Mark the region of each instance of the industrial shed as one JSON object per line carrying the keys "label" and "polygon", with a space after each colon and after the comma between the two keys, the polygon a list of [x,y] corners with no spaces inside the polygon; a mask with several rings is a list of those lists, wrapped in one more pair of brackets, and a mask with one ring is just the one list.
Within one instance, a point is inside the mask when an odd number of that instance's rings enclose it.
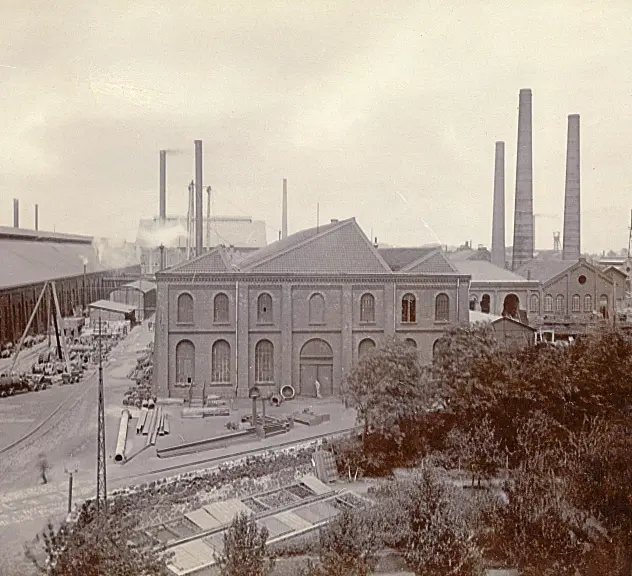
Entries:
{"label": "industrial shed", "polygon": [[[139,277],[140,264],[128,255],[112,260],[111,256],[118,256],[118,249],[97,241],[93,237],[22,229],[15,227],[0,227],[0,346],[19,340],[46,281],[54,281],[62,316],[72,316],[86,307],[88,302],[108,297],[112,289]],[[35,316],[31,330],[33,334],[43,333],[47,328],[46,306],[42,305]]]}
{"label": "industrial shed", "polygon": [[498,316],[475,311],[470,311],[470,323],[488,323],[492,326],[496,339],[512,349],[518,349],[533,345],[535,342],[535,337],[536,329],[508,316]]}
{"label": "industrial shed", "polygon": [[134,307],[136,320],[141,322],[154,314],[156,309],[156,284],[145,280],[137,280],[123,285],[113,291],[110,296],[110,301],[129,305]]}
{"label": "industrial shed", "polygon": [[100,300],[89,304],[89,313],[92,326],[101,319],[102,321],[123,322],[128,320],[135,324],[135,310],[134,306],[106,300]]}

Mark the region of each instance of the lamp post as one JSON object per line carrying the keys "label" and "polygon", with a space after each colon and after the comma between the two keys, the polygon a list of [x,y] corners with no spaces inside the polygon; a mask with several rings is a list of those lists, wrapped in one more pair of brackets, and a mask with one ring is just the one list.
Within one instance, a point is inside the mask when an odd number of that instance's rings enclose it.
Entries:
{"label": "lamp post", "polygon": [[74,467],[70,467],[66,466],[63,471],[69,475],[69,482],[68,505],[68,513],[70,514],[72,510],[72,502],[73,480],[73,476],[77,473],[78,469],[78,465],[75,463]]}

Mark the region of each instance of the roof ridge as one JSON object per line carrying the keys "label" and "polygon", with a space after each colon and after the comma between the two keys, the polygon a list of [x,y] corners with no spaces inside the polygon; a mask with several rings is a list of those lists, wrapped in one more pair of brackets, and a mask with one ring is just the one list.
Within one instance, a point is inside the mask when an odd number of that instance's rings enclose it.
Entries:
{"label": "roof ridge", "polygon": [[438,253],[443,256],[443,259],[448,265],[453,272],[458,274],[460,273],[456,267],[452,264],[448,258],[443,255],[443,252],[440,246],[437,246],[425,255],[415,261],[412,262],[401,269],[400,272],[407,272],[411,270],[415,267],[423,263]]}
{"label": "roof ridge", "polygon": [[393,271],[386,261],[379,253],[378,248],[375,247],[371,241],[365,234],[359,226],[353,217],[351,220],[355,226],[355,227],[378,261],[386,272],[393,273]]}
{"label": "roof ridge", "polygon": [[[176,272],[187,266],[198,262],[214,253],[218,253],[224,264],[226,265],[226,261],[221,252],[222,246],[218,245],[213,247],[210,249],[195,257],[176,264],[158,272]],[[228,270],[231,266],[227,266]]]}

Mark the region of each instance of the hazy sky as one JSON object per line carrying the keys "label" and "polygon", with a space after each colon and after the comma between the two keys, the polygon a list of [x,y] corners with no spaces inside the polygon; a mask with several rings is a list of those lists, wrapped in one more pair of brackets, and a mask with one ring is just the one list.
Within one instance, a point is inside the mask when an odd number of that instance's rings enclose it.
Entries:
{"label": "hazy sky", "polygon": [[518,92],[522,87],[533,90],[534,202],[537,247],[551,248],[553,230],[562,230],[567,114],[581,114],[582,190],[582,249],[593,251],[626,246],[632,199],[632,6],[629,0],[504,1],[464,0],[424,1],[265,1],[54,1],[0,0],[0,224],[12,225],[12,197],[19,197],[22,226],[32,227],[34,203],[40,203],[40,229],[135,238],[139,218],[157,215],[159,149],[182,150],[168,157],[168,214],[186,212],[187,185],[194,175],[194,139],[204,140],[204,184],[214,188],[214,214],[249,215],[268,222],[268,241],[276,239],[280,227],[282,178],[288,178],[290,232],[316,224],[316,203],[320,203],[320,221],[355,216],[365,232],[393,245],[416,245],[440,240],[442,244],[491,243],[494,141],[506,141],[507,245],[512,243]]}

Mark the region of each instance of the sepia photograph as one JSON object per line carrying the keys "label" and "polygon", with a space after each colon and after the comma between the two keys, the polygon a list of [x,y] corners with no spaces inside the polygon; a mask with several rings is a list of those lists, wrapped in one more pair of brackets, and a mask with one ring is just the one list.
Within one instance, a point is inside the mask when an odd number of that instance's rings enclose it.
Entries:
{"label": "sepia photograph", "polygon": [[0,1],[0,576],[632,576],[632,0],[365,0],[110,0]]}

